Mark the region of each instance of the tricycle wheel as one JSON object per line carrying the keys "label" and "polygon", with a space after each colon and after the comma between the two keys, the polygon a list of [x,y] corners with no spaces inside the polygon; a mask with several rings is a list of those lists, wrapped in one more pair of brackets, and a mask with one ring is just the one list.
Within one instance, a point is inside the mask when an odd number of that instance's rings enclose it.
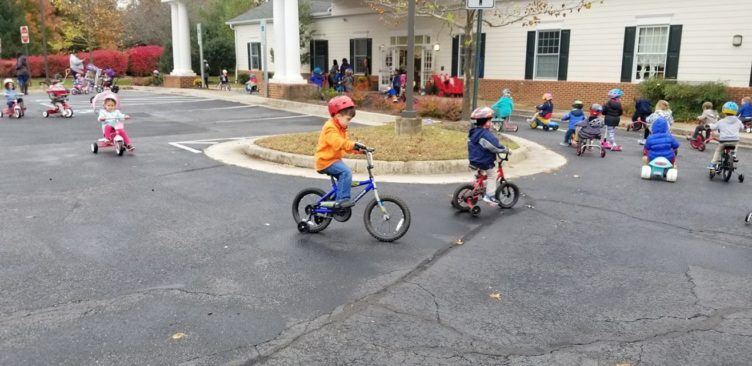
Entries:
{"label": "tricycle wheel", "polygon": [[124,143],[123,141],[117,141],[115,145],[115,150],[118,156],[122,156],[125,150]]}
{"label": "tricycle wheel", "polygon": [[97,154],[98,152],[98,145],[96,142],[91,144],[91,149],[92,153]]}
{"label": "tricycle wheel", "polygon": [[750,223],[752,223],[752,212],[750,212],[745,218],[745,222],[749,224]]}
{"label": "tricycle wheel", "polygon": [[600,154],[601,158],[605,158],[606,154],[606,153],[605,149],[601,149]]}

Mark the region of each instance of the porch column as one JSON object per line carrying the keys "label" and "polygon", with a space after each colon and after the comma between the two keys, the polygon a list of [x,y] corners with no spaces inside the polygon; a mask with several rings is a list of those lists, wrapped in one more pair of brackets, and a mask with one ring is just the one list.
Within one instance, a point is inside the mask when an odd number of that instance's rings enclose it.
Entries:
{"label": "porch column", "polygon": [[285,83],[287,76],[287,69],[286,54],[287,48],[285,43],[286,41],[285,33],[286,29],[285,24],[285,0],[273,0],[273,19],[274,41],[274,75],[270,82],[275,83]]}
{"label": "porch column", "polygon": [[298,0],[275,0],[278,1],[284,1],[285,18],[285,22],[284,26],[285,30],[285,42],[288,46],[286,49],[286,78],[288,83],[297,84],[306,83],[300,73],[301,68],[299,38],[299,15]]}
{"label": "porch column", "polygon": [[188,13],[186,5],[182,0],[162,0],[162,2],[169,2],[171,9],[171,22],[172,38],[173,60],[173,70],[169,75],[176,76],[196,76],[191,67],[191,56],[190,33]]}

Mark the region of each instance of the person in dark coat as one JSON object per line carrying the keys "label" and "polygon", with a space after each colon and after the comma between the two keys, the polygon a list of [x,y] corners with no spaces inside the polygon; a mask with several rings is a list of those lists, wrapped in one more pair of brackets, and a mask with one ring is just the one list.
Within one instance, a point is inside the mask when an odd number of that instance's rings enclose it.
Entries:
{"label": "person in dark coat", "polygon": [[619,125],[621,116],[623,115],[623,108],[619,99],[623,96],[623,92],[619,89],[612,89],[608,94],[609,99],[603,107],[603,112],[605,124],[607,127],[607,131],[608,135],[607,139],[603,144],[603,148],[610,149],[613,151],[621,151],[621,146],[617,145],[615,139],[615,128]]}
{"label": "person in dark coat", "polygon": [[644,146],[644,153],[647,157],[647,161],[643,161],[646,163],[654,160],[659,157],[663,157],[675,165],[676,152],[680,145],[676,138],[669,132],[669,125],[665,118],[659,117],[653,124],[651,135],[648,137]]}
{"label": "person in dark coat", "polygon": [[16,76],[18,80],[20,91],[23,95],[28,95],[28,86],[30,74],[26,55],[19,52],[15,55],[17,56],[16,65]]}
{"label": "person in dark coat", "polygon": [[334,88],[336,87],[337,75],[339,72],[339,68],[338,63],[336,59],[334,59],[331,67],[328,74],[328,78],[329,86],[330,88]]}
{"label": "person in dark coat", "polygon": [[347,69],[351,67],[346,58],[343,58],[340,67],[340,72],[343,76],[344,75]]}

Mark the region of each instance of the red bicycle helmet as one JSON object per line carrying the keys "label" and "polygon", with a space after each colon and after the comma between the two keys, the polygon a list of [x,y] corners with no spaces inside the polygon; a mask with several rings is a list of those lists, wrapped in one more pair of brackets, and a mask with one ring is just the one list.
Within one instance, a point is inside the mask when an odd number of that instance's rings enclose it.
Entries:
{"label": "red bicycle helmet", "polygon": [[328,103],[328,111],[332,117],[339,112],[347,108],[354,107],[355,105],[351,98],[347,96],[338,96],[331,99]]}

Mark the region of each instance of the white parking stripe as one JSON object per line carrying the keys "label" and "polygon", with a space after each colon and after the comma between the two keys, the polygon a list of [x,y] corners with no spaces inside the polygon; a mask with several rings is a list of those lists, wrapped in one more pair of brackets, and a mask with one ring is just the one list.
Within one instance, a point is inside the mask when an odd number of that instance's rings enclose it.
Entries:
{"label": "white parking stripe", "polygon": [[200,154],[202,151],[194,149],[176,142],[170,142],[169,145],[188,151],[193,153]]}

